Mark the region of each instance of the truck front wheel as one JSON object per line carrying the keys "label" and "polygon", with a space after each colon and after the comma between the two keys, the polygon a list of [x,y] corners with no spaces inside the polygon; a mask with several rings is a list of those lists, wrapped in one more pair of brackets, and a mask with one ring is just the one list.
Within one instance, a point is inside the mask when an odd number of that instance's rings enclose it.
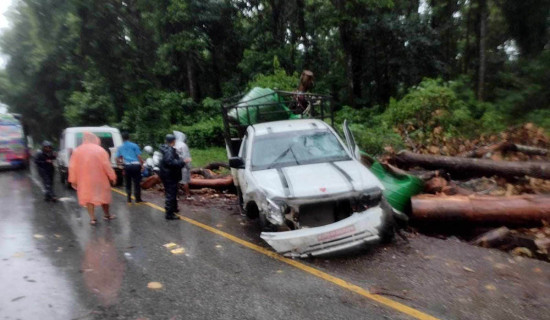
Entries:
{"label": "truck front wheel", "polygon": [[[254,219],[258,218],[259,214],[259,210],[256,204],[252,202],[246,206],[245,210],[245,215],[250,219]],[[242,198],[242,194],[238,188],[237,191],[240,198],[241,200]],[[244,206],[244,202],[243,205],[241,206]]]}

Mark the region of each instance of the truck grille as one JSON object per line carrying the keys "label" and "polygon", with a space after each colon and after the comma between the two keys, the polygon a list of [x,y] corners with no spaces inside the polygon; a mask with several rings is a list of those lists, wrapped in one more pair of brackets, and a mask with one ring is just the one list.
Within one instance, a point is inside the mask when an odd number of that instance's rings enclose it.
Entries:
{"label": "truck grille", "polygon": [[299,222],[301,227],[315,227],[327,225],[346,218],[350,216],[351,212],[351,206],[349,200],[343,201],[334,201],[303,205],[299,208]]}

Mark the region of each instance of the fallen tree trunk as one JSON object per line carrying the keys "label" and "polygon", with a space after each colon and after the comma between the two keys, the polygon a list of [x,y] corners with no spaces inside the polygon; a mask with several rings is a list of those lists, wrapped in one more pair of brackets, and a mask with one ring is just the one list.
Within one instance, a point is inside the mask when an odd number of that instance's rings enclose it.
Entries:
{"label": "fallen tree trunk", "polygon": [[549,150],[547,149],[529,146],[516,144],[513,144],[513,145],[509,151],[512,151],[521,152],[528,155],[535,155],[546,156],[549,154]]}
{"label": "fallen tree trunk", "polygon": [[197,188],[195,189],[203,188],[222,189],[231,187],[233,184],[233,180],[231,175],[225,177],[212,179],[201,179],[191,178],[190,182],[189,183],[190,188]]}
{"label": "fallen tree trunk", "polygon": [[546,156],[550,153],[548,149],[517,144],[509,142],[503,142],[496,144],[479,148],[471,151],[460,154],[459,156],[465,157],[476,158],[481,158],[490,153],[500,152],[504,153],[509,152],[519,152],[523,153],[527,155],[535,155]]}
{"label": "fallen tree trunk", "polygon": [[196,169],[191,169],[190,172],[192,174],[197,174],[201,175],[206,179],[214,179],[215,177],[215,176],[212,171],[208,169],[198,168]]}
{"label": "fallen tree trunk", "polygon": [[471,151],[462,153],[458,155],[459,157],[476,158],[481,158],[485,156],[485,155],[489,153],[502,152],[508,147],[509,143],[505,142],[502,142],[497,144],[481,147]]}
{"label": "fallen tree trunk", "polygon": [[229,164],[224,162],[214,162],[209,164],[205,166],[204,165],[204,169],[213,170],[217,170],[221,168],[224,168],[229,169]]}
{"label": "fallen tree trunk", "polygon": [[505,177],[521,177],[525,175],[545,179],[550,179],[550,162],[523,162],[501,161],[496,161],[484,159],[477,159],[443,156],[438,156],[418,154],[407,151],[401,151],[394,158],[398,165],[408,167],[417,166],[432,170],[439,169],[443,169],[449,172],[455,177],[463,177],[490,176],[495,175]]}
{"label": "fallen tree trunk", "polygon": [[459,195],[451,196],[418,195],[411,198],[412,210],[412,219],[418,221],[443,221],[450,222],[457,221],[475,223],[480,223],[510,225],[539,225],[543,219],[550,220],[550,196],[527,195],[503,197],[491,196],[463,196]]}
{"label": "fallen tree trunk", "polygon": [[160,183],[161,183],[160,177],[159,176],[155,174],[142,181],[140,185],[142,189],[147,189],[151,188],[156,185]]}

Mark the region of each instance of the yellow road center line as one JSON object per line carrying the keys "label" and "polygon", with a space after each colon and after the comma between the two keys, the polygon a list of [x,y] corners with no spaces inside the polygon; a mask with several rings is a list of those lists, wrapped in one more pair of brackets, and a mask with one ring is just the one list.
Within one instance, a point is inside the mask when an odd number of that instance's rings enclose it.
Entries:
{"label": "yellow road center line", "polygon": [[[223,237],[262,254],[297,268],[303,271],[348,290],[393,309],[420,320],[439,320],[439,319],[423,312],[383,296],[371,293],[367,290],[337,277],[295,260],[284,257],[275,252],[232,235],[228,233],[202,223],[190,218],[178,215],[179,219]],[[149,202],[143,202],[143,204],[160,211],[165,212],[164,208]],[[126,193],[112,187],[113,191],[127,197]]]}

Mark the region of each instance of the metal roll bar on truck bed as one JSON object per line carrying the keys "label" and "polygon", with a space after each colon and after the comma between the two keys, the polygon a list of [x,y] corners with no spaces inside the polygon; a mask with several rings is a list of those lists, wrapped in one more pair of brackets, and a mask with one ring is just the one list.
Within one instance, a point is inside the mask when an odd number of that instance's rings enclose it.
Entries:
{"label": "metal roll bar on truck bed", "polygon": [[222,116],[224,124],[224,137],[229,155],[234,157],[238,154],[241,142],[248,126],[254,124],[273,121],[310,118],[314,118],[329,122],[333,127],[334,119],[334,115],[331,96],[322,94],[297,92],[280,91],[260,88],[254,88],[246,94],[237,95],[224,100],[222,106]]}

